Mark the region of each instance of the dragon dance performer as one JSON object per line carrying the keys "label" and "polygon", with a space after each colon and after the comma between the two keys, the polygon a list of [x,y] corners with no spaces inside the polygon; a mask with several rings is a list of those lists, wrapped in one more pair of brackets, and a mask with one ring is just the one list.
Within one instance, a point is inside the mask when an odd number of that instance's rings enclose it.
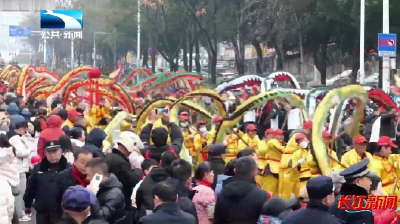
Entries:
{"label": "dragon dance performer", "polygon": [[[361,161],[366,158],[372,160],[372,155],[368,152],[366,151],[368,142],[366,138],[362,135],[358,135],[354,140],[354,148],[350,150],[343,155],[341,159],[341,162],[345,167],[349,167]],[[371,166],[371,163],[369,163],[368,166]]]}
{"label": "dragon dance performer", "polygon": [[[327,149],[327,153],[330,158],[330,167],[334,170],[342,170],[347,167],[342,167],[342,165],[338,163],[338,159],[335,151],[329,148],[332,142],[332,135],[327,131],[323,131],[322,134],[323,140],[325,144]],[[311,178],[321,176],[317,166],[311,153],[309,153],[307,157],[306,162],[308,166],[310,169],[311,174]]]}
{"label": "dragon dance performer", "polygon": [[399,147],[393,143],[390,137],[385,136],[381,136],[378,141],[377,144],[379,151],[375,151],[372,159],[370,163],[369,169],[376,174],[381,178],[383,190],[385,195],[390,195],[397,192],[395,191],[398,189],[394,189],[396,184],[396,173],[397,165],[399,158],[399,154],[391,154],[393,148]]}
{"label": "dragon dance performer", "polygon": [[238,146],[238,150],[241,151],[241,150],[250,148],[256,150],[257,150],[260,140],[258,136],[257,135],[257,131],[258,131],[255,125],[253,124],[249,124],[248,126],[247,124],[246,131],[247,133],[243,135],[239,141]]}
{"label": "dragon dance performer", "polygon": [[274,130],[272,129],[267,129],[264,134],[264,138],[259,143],[257,153],[258,159],[257,164],[260,172],[259,173],[256,179],[257,183],[261,186],[264,184],[267,178],[267,177],[264,176],[264,174],[268,159],[267,152],[268,147],[267,145],[270,140],[274,138]]}
{"label": "dragon dance performer", "polygon": [[266,147],[266,152],[265,154],[267,158],[265,169],[263,175],[266,177],[262,186],[263,189],[270,192],[274,195],[278,195],[279,191],[279,182],[281,169],[280,168],[281,158],[285,148],[283,145],[283,140],[284,138],[282,130],[279,129],[274,131],[274,138],[268,141]]}
{"label": "dragon dance performer", "polygon": [[206,125],[206,123],[202,121],[198,121],[197,126],[198,133],[195,134],[194,139],[194,149],[196,153],[197,159],[197,165],[203,162],[208,160],[208,149],[210,145],[211,145],[213,141],[214,135],[208,133]]}
{"label": "dragon dance performer", "polygon": [[290,189],[290,186],[284,186],[282,194],[286,197],[292,192],[298,197],[301,189],[305,186],[310,178],[310,169],[305,161],[309,153],[309,149],[310,143],[305,134],[300,133],[295,136],[295,141],[298,145],[298,149],[294,152],[292,157],[289,162],[289,166],[291,169],[289,172],[290,176],[290,180],[294,183],[292,189]]}
{"label": "dragon dance performer", "polygon": [[[283,151],[281,163],[281,167],[279,183],[279,195],[286,199],[290,199],[291,195],[292,192],[295,187],[295,182],[292,181],[292,176],[289,171],[292,169],[289,165],[289,163],[292,158],[295,151],[299,149],[299,145],[296,141],[296,137],[302,133],[294,133],[292,130],[292,136],[290,136],[289,140],[286,146]],[[308,121],[303,123],[303,130],[305,135],[311,133],[312,126],[312,122]]]}

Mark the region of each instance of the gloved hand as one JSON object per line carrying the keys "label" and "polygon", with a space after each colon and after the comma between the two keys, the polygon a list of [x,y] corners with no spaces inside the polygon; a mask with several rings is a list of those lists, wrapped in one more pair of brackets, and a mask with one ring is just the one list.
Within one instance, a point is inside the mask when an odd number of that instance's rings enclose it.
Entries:
{"label": "gloved hand", "polygon": [[224,139],[223,143],[226,147],[227,146],[228,142],[225,140]]}
{"label": "gloved hand", "polygon": [[238,129],[237,128],[233,128],[233,131],[234,133],[238,133]]}
{"label": "gloved hand", "polygon": [[25,208],[25,214],[31,214],[31,208]]}
{"label": "gloved hand", "polygon": [[305,161],[305,160],[306,159],[302,158],[298,161],[298,165],[302,165]]}

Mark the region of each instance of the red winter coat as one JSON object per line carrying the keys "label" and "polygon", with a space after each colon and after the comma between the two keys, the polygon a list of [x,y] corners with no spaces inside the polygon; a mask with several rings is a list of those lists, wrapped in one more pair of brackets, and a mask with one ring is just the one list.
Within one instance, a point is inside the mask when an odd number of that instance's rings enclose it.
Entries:
{"label": "red winter coat", "polygon": [[394,220],[396,216],[396,212],[392,210],[384,209],[374,209],[372,211],[374,218],[374,224],[391,224],[393,220]]}
{"label": "red winter coat", "polygon": [[47,128],[40,133],[38,143],[37,152],[40,157],[43,158],[45,157],[45,143],[48,141],[55,140],[59,140],[60,136],[65,134],[63,130],[62,132],[61,126],[63,122],[63,120],[57,115],[51,115],[46,122]]}

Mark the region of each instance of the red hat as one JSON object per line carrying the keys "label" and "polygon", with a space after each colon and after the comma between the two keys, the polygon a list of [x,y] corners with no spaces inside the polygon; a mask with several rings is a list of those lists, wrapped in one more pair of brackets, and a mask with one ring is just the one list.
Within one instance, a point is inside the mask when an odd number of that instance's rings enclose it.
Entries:
{"label": "red hat", "polygon": [[265,131],[265,135],[272,134],[274,134],[274,130],[271,128],[270,128]]}
{"label": "red hat", "polygon": [[311,129],[313,125],[312,121],[306,121],[308,122],[304,122],[303,127],[303,129]]}
{"label": "red hat", "polygon": [[307,138],[305,134],[301,133],[300,133],[296,135],[295,139],[296,143],[298,143],[302,141]]}
{"label": "red hat", "polygon": [[205,122],[200,120],[200,121],[197,122],[197,127],[202,126],[200,125],[205,125]]}
{"label": "red hat", "polygon": [[217,123],[223,120],[223,117],[219,115],[214,118],[214,123]]}
{"label": "red hat", "polygon": [[322,137],[325,138],[330,138],[333,136],[327,131],[322,131]]}
{"label": "red hat", "polygon": [[249,124],[248,126],[247,124],[246,130],[249,131],[257,131],[257,129],[255,125],[253,124]]}
{"label": "red hat", "polygon": [[68,117],[83,116],[83,114],[74,109],[70,110],[68,112]]}
{"label": "red hat", "polygon": [[355,144],[359,144],[368,143],[367,139],[363,136],[362,135],[358,135],[360,136],[355,137],[354,142]]}
{"label": "red hat", "polygon": [[394,148],[398,148],[398,146],[392,142],[391,138],[387,136],[381,136],[378,141],[377,144],[379,146],[390,146]]}
{"label": "red hat", "polygon": [[281,135],[285,133],[283,130],[279,129],[278,129],[274,131],[274,135]]}

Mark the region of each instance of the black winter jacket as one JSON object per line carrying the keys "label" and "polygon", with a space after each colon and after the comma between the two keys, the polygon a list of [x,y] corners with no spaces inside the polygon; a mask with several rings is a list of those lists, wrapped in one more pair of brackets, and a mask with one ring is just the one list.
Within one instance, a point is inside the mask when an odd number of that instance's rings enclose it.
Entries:
{"label": "black winter jacket", "polygon": [[145,216],[146,214],[146,210],[151,210],[151,212],[154,208],[154,200],[153,196],[152,191],[156,184],[169,178],[169,176],[166,172],[165,169],[156,167],[152,169],[151,169],[150,173],[144,178],[142,183],[140,185],[136,193],[136,203],[137,207],[140,211],[140,213],[139,217]]}
{"label": "black winter jacket", "polygon": [[131,196],[133,189],[136,185],[140,181],[141,175],[137,175],[137,173],[131,167],[131,165],[127,157],[118,150],[116,149],[112,149],[112,153],[107,154],[105,159],[107,164],[109,168],[109,173],[113,174],[117,177],[118,181],[122,183],[123,187],[123,192],[125,199],[125,210],[130,211],[132,206]]}
{"label": "black winter jacket", "polygon": [[257,185],[254,178],[245,178],[234,176],[223,181],[222,190],[217,198],[214,215],[214,223],[223,224],[232,224],[236,223],[245,224],[252,224],[257,223],[264,204],[268,199],[267,192],[257,187]]}
{"label": "black winter jacket", "polygon": [[140,221],[141,224],[161,224],[159,223],[168,224],[197,224],[195,218],[191,215],[181,210],[179,206],[175,203],[165,203],[158,206],[157,207],[152,214],[143,217]]}
{"label": "black winter jacket", "polygon": [[106,182],[102,182],[99,186],[99,190],[96,195],[96,196],[100,205],[94,208],[95,213],[92,219],[100,219],[105,220],[109,222],[109,224],[121,224],[125,222],[125,201],[124,196],[122,190],[122,185],[114,175],[110,173],[109,178]]}
{"label": "black winter jacket", "polygon": [[58,177],[58,173],[70,167],[70,165],[64,156],[62,156],[58,164],[51,165],[45,156],[40,163],[36,164],[31,172],[31,175],[28,182],[27,188],[24,195],[24,199],[25,207],[31,208],[33,200],[35,200],[34,207],[36,211],[45,213],[54,212],[61,212],[60,202],[57,199],[60,193],[60,189],[57,187]]}
{"label": "black winter jacket", "polygon": [[303,223],[312,224],[322,224],[320,223],[329,224],[341,224],[341,222],[335,217],[331,215],[328,211],[328,206],[324,205],[320,202],[316,202],[310,201],[307,205],[306,209],[301,209],[293,212],[287,217],[283,220],[282,224],[305,224]]}

